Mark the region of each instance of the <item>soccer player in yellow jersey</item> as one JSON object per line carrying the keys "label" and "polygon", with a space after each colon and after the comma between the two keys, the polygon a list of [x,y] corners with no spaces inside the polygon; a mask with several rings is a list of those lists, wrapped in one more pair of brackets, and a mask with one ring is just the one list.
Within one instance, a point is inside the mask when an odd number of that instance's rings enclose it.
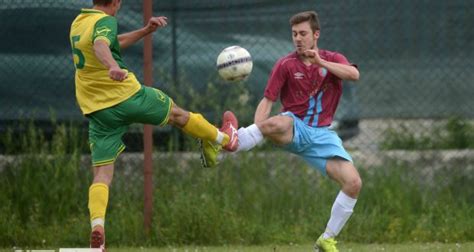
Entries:
{"label": "soccer player in yellow jersey", "polygon": [[[121,49],[128,47],[147,35],[167,25],[167,18],[163,16],[151,18],[143,28],[122,35],[117,35],[117,21],[115,16],[121,5],[121,0],[93,0],[93,9],[82,9],[71,25],[70,39],[76,71],[75,77],[76,99],[83,113],[89,120],[89,139],[94,169],[94,177],[93,182],[89,189],[89,206],[92,230],[90,244],[92,248],[100,248],[105,252],[105,236],[104,227],[106,210],[108,201],[109,187],[113,177],[115,159],[126,148],[121,139],[130,123],[142,123],[158,125],[168,124],[180,128],[186,133],[205,143],[212,143],[229,151],[234,151],[238,148],[237,133],[238,122],[233,113],[229,111],[224,113],[222,128],[218,129],[212,125],[199,114],[188,112],[179,107],[164,93],[158,89],[142,86],[133,73],[129,72],[121,57]],[[217,150],[210,148],[205,148],[202,153],[203,165],[215,164]]]}

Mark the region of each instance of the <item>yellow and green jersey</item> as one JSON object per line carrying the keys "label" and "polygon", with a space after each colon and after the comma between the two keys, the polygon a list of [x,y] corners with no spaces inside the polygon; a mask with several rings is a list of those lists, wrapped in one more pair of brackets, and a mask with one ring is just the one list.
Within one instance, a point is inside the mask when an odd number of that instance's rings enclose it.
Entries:
{"label": "yellow and green jersey", "polygon": [[121,57],[120,47],[117,35],[117,22],[115,17],[108,15],[101,11],[93,9],[82,9],[81,12],[72,23],[70,33],[70,39],[76,71],[75,78],[75,85],[77,101],[84,115],[113,106],[127,99],[140,90],[141,86],[134,74],[129,72],[128,77],[122,82],[112,80],[109,76],[108,69],[99,61],[94,52],[93,45],[96,40],[104,40],[109,46],[113,57],[122,69],[127,69]]}

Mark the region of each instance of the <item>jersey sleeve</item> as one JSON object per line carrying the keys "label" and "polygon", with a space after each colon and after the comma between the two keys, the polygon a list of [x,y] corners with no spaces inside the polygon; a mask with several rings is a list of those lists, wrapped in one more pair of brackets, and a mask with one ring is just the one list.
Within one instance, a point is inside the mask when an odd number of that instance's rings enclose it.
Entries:
{"label": "jersey sleeve", "polygon": [[333,58],[333,62],[337,63],[341,63],[341,64],[353,66],[357,68],[358,68],[356,64],[349,62],[347,58],[343,55],[340,53],[335,53]]}
{"label": "jersey sleeve", "polygon": [[110,16],[106,16],[97,21],[94,28],[93,37],[92,39],[93,43],[97,40],[102,40],[106,41],[109,46],[114,43],[117,38],[117,22],[115,17]]}
{"label": "jersey sleeve", "polygon": [[280,94],[281,89],[284,85],[286,83],[287,77],[287,70],[284,65],[282,61],[280,59],[275,65],[272,70],[264,92],[264,96],[274,102],[277,100]]}

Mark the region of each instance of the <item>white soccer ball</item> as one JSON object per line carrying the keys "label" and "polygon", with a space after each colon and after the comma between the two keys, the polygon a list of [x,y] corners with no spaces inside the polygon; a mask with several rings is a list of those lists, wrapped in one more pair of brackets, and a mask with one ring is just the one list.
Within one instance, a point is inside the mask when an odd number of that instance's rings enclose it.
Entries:
{"label": "white soccer ball", "polygon": [[245,80],[250,74],[252,70],[253,64],[251,56],[249,52],[245,49],[239,46],[231,46],[226,48],[221,52],[217,58],[217,67],[219,74],[224,80],[229,81],[238,81]]}

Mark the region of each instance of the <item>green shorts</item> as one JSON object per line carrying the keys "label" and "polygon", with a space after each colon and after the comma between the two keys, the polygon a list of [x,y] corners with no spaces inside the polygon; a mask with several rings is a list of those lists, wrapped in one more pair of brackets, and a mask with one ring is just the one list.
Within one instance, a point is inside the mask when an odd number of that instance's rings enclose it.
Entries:
{"label": "green shorts", "polygon": [[167,124],[173,100],[158,89],[143,86],[138,92],[126,100],[112,107],[94,112],[88,115],[89,121],[89,142],[92,155],[92,160],[93,166],[100,166],[113,163],[117,157],[125,148],[122,137],[127,131],[130,124],[135,123],[140,123],[157,125],[161,126]]}

